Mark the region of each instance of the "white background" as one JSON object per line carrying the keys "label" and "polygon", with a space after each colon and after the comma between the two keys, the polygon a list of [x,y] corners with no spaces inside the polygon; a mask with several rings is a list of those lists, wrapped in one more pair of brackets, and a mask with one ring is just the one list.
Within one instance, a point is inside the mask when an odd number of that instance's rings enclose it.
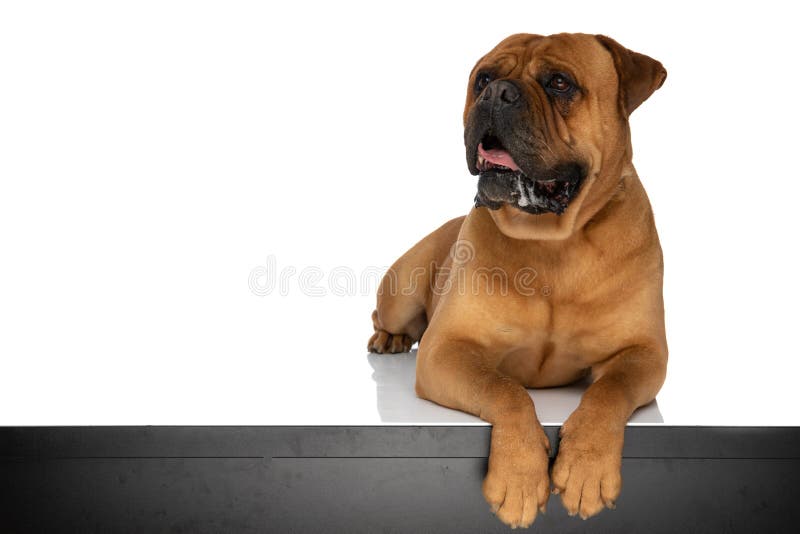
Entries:
{"label": "white background", "polygon": [[[340,266],[359,276],[387,266],[427,232],[470,208],[476,181],[466,170],[461,119],[468,73],[476,60],[509,33],[577,31],[606,34],[663,62],[669,73],[666,84],[631,117],[636,166],[652,200],[666,258],[665,291],[670,349],[669,378],[658,400],[667,424],[799,424],[796,396],[798,298],[797,219],[798,86],[796,18],[779,3],[650,8],[644,3],[576,2],[341,3],[191,2],[26,2],[0,6],[0,424],[236,424],[373,422],[376,396],[365,354],[374,285],[359,283],[336,296],[328,278]],[[270,262],[277,270],[315,268],[325,277],[315,286],[327,295],[313,297],[294,275],[285,291],[256,296],[247,284],[251,271]]]}

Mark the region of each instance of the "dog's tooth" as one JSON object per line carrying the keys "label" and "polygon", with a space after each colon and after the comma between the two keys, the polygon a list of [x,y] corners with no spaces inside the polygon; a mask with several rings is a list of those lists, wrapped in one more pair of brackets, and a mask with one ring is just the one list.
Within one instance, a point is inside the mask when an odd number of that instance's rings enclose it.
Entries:
{"label": "dog's tooth", "polygon": [[485,163],[485,159],[482,156],[478,155],[477,160],[477,166],[479,169],[483,169]]}

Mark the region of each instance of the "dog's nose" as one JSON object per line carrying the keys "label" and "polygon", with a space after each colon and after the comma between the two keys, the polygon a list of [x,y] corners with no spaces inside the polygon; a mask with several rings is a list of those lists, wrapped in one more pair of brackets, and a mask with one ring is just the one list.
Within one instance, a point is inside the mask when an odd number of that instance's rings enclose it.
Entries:
{"label": "dog's nose", "polygon": [[507,80],[497,80],[490,83],[484,90],[482,97],[483,100],[495,103],[495,105],[502,106],[513,104],[520,99],[520,92],[515,84]]}

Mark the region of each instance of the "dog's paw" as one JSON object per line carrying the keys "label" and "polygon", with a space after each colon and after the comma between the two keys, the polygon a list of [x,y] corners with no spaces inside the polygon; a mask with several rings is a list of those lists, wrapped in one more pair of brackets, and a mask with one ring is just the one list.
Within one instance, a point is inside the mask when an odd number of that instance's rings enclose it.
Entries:
{"label": "dog's paw", "polygon": [[601,421],[577,412],[562,426],[559,449],[552,473],[553,493],[560,493],[563,504],[570,516],[578,514],[584,519],[594,516],[607,507],[613,509],[621,490],[621,460],[624,428],[618,429],[611,429]]}
{"label": "dog's paw", "polygon": [[483,494],[491,509],[502,522],[513,528],[527,528],[533,523],[539,511],[544,512],[549,495],[548,458],[549,442],[541,427],[523,432],[505,428],[495,425],[492,431],[488,473],[483,483]]}
{"label": "dog's paw", "polygon": [[382,354],[387,353],[392,353],[409,352],[414,342],[410,336],[403,334],[392,334],[384,330],[378,329],[371,337],[368,342],[368,351]]}

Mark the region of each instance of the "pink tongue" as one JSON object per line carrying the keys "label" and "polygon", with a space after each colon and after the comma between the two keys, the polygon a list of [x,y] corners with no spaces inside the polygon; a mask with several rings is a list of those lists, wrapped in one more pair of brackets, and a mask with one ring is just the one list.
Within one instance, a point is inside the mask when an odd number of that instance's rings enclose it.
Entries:
{"label": "pink tongue", "polygon": [[510,168],[510,169],[518,172],[519,168],[507,151],[500,149],[493,149],[485,150],[482,145],[482,142],[478,146],[478,154],[487,161],[496,165],[501,165]]}

